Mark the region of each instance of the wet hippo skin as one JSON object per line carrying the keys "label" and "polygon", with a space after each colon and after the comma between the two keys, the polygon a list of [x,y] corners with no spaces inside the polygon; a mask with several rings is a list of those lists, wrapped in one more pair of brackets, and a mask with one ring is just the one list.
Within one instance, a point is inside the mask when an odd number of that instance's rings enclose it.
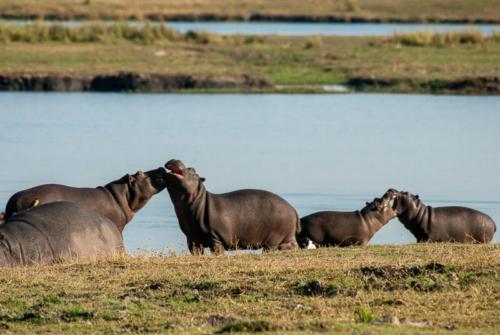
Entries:
{"label": "wet hippo skin", "polygon": [[203,248],[207,247],[218,254],[225,250],[240,249],[290,249],[298,247],[293,238],[300,227],[298,216],[294,208],[283,199],[272,193],[260,190],[242,190],[221,194],[213,194],[207,191],[203,184],[204,178],[200,177],[193,168],[186,168],[181,161],[173,159],[166,163],[165,167],[172,171],[167,174],[167,188],[175,209],[181,229],[186,236],[189,249],[192,253],[203,252]]}
{"label": "wet hippo skin", "polygon": [[418,242],[463,242],[488,243],[491,241],[496,230],[495,222],[487,215],[479,211],[469,208],[456,206],[444,207],[435,207],[427,206],[420,201],[419,197],[408,192],[400,192],[394,189],[390,189],[385,193],[390,196],[391,194],[395,195],[393,207],[403,225],[414,235]]}
{"label": "wet hippo skin", "polygon": [[381,199],[377,198],[372,202],[367,204],[363,209],[357,211],[351,212],[327,211],[317,212],[301,218],[301,232],[295,237],[301,249],[307,247],[309,239],[316,246],[337,246],[366,245],[376,232],[386,224],[390,220],[397,216],[391,206],[391,197],[385,197]]}
{"label": "wet hippo skin", "polygon": [[81,259],[99,257],[123,252],[123,241],[122,236],[115,224],[105,217],[80,204],[65,202],[55,202],[36,207],[11,216],[0,227],[0,266],[8,266],[42,264],[46,265],[77,258]]}
{"label": "wet hippo skin", "polygon": [[103,187],[89,188],[80,188],[54,184],[50,184],[42,185],[18,192],[9,199],[6,206],[5,219],[8,219],[12,215],[35,206],[58,201],[68,201],[82,204],[102,215],[108,218],[115,223],[120,232],[122,232],[126,224],[133,218],[134,214],[138,211],[149,201],[151,197],[165,188],[166,184],[166,170],[161,167],[157,169],[145,172],[139,171],[133,175],[128,174],[117,180],[109,183]]}

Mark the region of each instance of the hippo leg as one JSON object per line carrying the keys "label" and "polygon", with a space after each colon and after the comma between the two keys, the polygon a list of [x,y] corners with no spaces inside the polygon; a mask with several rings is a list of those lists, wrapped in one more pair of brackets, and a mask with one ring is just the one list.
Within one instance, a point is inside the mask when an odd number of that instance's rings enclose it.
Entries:
{"label": "hippo leg", "polygon": [[211,247],[210,248],[211,252],[217,255],[219,255],[224,254],[225,250],[225,248],[221,242],[217,241],[213,241],[213,243]]}
{"label": "hippo leg", "polygon": [[188,238],[187,240],[188,246],[189,249],[192,255],[203,255],[204,253],[204,248],[202,244],[194,241]]}
{"label": "hippo leg", "polygon": [[293,240],[288,242],[282,243],[279,245],[278,246],[278,250],[290,250],[298,248],[298,245],[296,241]]}

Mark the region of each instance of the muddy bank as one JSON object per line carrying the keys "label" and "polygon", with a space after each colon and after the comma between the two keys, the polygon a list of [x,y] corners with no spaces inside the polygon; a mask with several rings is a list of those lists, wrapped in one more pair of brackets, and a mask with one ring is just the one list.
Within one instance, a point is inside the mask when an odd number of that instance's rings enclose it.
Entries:
{"label": "muddy bank", "polygon": [[51,91],[68,92],[87,91],[110,92],[159,92],[183,89],[242,88],[261,88],[272,87],[274,84],[265,78],[261,77],[246,75],[232,76],[205,76],[187,75],[179,74],[175,75],[121,73],[117,74],[88,76],[68,75],[32,74],[0,74],[0,91]]}
{"label": "muddy bank", "polygon": [[0,14],[0,18],[4,19],[25,20],[39,20],[37,19],[62,21],[73,20],[133,20],[168,21],[197,21],[220,22],[285,22],[308,23],[436,23],[451,24],[449,23],[462,24],[472,23],[479,24],[496,24],[500,23],[500,19],[465,17],[461,18],[439,17],[382,17],[347,15],[287,15],[259,13],[254,13],[246,15],[233,14],[197,13],[173,14],[157,12],[141,14],[119,15],[108,13],[91,14],[87,13],[69,12],[19,13],[15,11],[6,11]]}
{"label": "muddy bank", "polygon": [[[236,91],[250,89],[259,91],[283,93],[283,90],[264,77],[247,75],[229,76],[212,76],[177,74],[168,75],[154,74],[121,73],[89,76],[69,75],[33,74],[0,74],[0,91],[44,91],[67,92],[92,91],[99,92],[166,92],[174,90],[193,89],[235,89]],[[350,78],[345,85],[349,89],[355,92],[382,92],[415,93],[456,94],[465,95],[500,95],[500,77],[473,77],[448,81],[444,80],[427,80],[361,77]],[[319,88],[313,89],[307,85],[292,92],[295,93],[322,93],[330,91]]]}
{"label": "muddy bank", "polygon": [[500,95],[500,77],[491,76],[493,77],[474,77],[451,80],[441,80],[437,79],[429,80],[401,79],[382,78],[370,77],[358,77],[352,78],[347,82],[347,86],[356,91],[386,91],[406,93],[410,93],[414,92],[419,93],[459,94],[466,95]]}

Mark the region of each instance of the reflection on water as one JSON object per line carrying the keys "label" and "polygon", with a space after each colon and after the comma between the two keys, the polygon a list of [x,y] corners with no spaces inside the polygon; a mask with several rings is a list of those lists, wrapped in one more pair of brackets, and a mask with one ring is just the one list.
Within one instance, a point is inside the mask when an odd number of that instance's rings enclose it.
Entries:
{"label": "reflection on water", "polygon": [[[289,201],[302,216],[321,210],[354,211],[392,187],[418,193],[425,204],[436,206],[459,205],[482,210],[500,224],[500,157],[495,149],[500,141],[499,123],[500,97],[474,97],[378,94],[284,95],[107,94],[84,93],[0,93],[0,114],[2,121],[0,136],[0,201],[2,208],[11,194],[19,190],[45,183],[58,183],[76,186],[96,186],[105,184],[127,173],[156,168],[175,156],[196,169],[206,179],[207,190],[218,193],[244,188],[266,189],[279,194]],[[128,251],[135,251],[139,248],[186,250],[185,238],[180,230],[167,191],[155,196],[125,229],[125,241]],[[395,218],[374,236],[371,243],[406,243],[415,240]],[[498,230],[494,240],[499,241]]]}

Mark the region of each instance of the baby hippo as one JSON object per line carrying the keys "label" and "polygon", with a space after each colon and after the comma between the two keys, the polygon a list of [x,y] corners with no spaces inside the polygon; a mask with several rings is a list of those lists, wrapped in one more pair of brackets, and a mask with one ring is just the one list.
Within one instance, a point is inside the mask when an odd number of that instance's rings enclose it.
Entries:
{"label": "baby hippo", "polygon": [[186,236],[189,249],[191,253],[203,253],[203,248],[208,247],[212,252],[221,253],[226,250],[243,249],[292,249],[298,247],[293,237],[300,228],[298,216],[294,208],[283,199],[276,195],[267,191],[246,189],[222,194],[213,194],[207,191],[203,183],[205,179],[200,177],[193,168],[186,168],[180,160],[172,159],[164,165],[170,171],[167,175],[167,188],[174,206],[180,227]]}
{"label": "baby hippo", "polygon": [[367,203],[363,209],[352,212],[326,211],[318,212],[301,218],[301,231],[296,237],[297,242],[301,248],[306,248],[309,240],[316,246],[337,246],[366,245],[377,231],[383,227],[386,223],[397,215],[393,210],[390,203],[395,195],[388,195],[381,198],[375,198],[373,202]]}
{"label": "baby hippo", "polygon": [[398,218],[410,232],[414,235],[418,242],[461,242],[488,243],[491,241],[496,230],[495,222],[486,214],[470,208],[456,206],[432,208],[434,207],[424,205],[420,200],[418,195],[414,195],[408,192],[400,192],[394,189],[390,189],[386,192],[386,196],[391,197],[395,196],[393,208],[397,214]]}

